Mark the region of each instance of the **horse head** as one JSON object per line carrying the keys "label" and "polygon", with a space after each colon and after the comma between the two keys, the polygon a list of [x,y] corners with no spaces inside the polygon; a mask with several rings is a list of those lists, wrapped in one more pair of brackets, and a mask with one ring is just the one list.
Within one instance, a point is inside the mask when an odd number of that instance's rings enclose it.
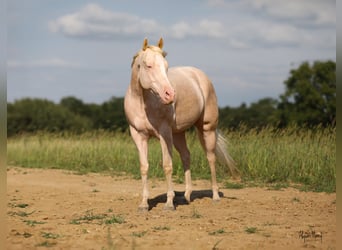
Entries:
{"label": "horse head", "polygon": [[145,37],[143,44],[142,49],[134,56],[132,64],[132,70],[136,72],[138,82],[143,89],[150,90],[154,93],[159,96],[162,103],[165,104],[169,104],[173,102],[175,95],[175,91],[169,80],[167,76],[168,64],[165,58],[166,54],[162,49],[163,45],[163,39],[161,38],[156,46],[148,45],[148,41]]}

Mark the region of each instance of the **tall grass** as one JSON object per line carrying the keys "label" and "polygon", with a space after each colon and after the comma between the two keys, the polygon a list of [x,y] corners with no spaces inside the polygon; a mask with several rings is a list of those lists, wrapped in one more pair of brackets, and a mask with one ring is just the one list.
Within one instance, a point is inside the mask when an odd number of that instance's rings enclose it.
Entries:
{"label": "tall grass", "polygon": [[[231,155],[237,163],[237,167],[241,172],[243,182],[276,183],[280,182],[304,184],[309,190],[335,192],[336,188],[336,130],[319,128],[315,130],[300,130],[296,128],[277,130],[267,128],[260,131],[253,130],[227,131],[223,132],[230,142],[229,149]],[[137,150],[129,134],[125,133],[113,133],[101,131],[81,134],[58,134],[38,133],[34,135],[22,135],[8,139],[7,152],[8,165],[39,168],[53,168],[73,170],[80,173],[95,172],[103,172],[115,175],[129,174],[139,179],[140,174]],[[187,135],[188,146],[191,152],[192,177],[197,178],[210,178],[210,171],[204,154],[195,134],[191,132]],[[149,160],[150,166],[149,177],[164,177],[162,166],[160,145],[158,141],[154,139],[149,142]],[[183,181],[183,171],[180,158],[177,152],[174,152],[174,177],[179,181]],[[229,178],[228,168],[219,165],[217,169],[218,178],[225,180]]]}
{"label": "tall grass", "polygon": [[239,164],[238,168],[242,171],[242,175],[245,180],[252,180],[261,181],[266,183],[285,182],[291,182],[304,184],[306,188],[316,191],[336,192],[336,128],[318,128],[312,130],[306,130],[295,128],[289,128],[281,130],[274,130],[271,128],[264,129],[260,131],[253,130],[231,133],[229,135],[232,146],[231,151],[232,155]]}

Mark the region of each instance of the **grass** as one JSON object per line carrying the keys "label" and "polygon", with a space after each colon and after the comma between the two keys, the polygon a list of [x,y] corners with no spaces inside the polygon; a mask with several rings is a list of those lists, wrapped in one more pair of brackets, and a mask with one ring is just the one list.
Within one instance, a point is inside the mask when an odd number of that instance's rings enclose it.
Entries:
{"label": "grass", "polygon": [[24,222],[28,225],[32,227],[39,224],[44,224],[47,222],[42,222],[34,220],[24,220]]}
{"label": "grass", "polygon": [[16,204],[15,207],[24,208],[25,208],[30,205],[27,204],[25,203],[19,203],[21,204]]}
{"label": "grass", "polygon": [[137,237],[140,238],[144,236],[145,236],[148,231],[142,231],[138,232],[132,232],[131,236]]}
{"label": "grass", "polygon": [[246,229],[245,227],[245,232],[249,234],[253,234],[257,232],[257,228],[255,227],[247,227]]}
{"label": "grass", "polygon": [[[270,128],[266,128],[259,131],[255,130],[223,131],[229,142],[229,150],[231,155],[237,163],[237,166],[241,173],[242,180],[241,184],[227,184],[227,188],[240,188],[249,183],[261,183],[277,188],[286,187],[293,184],[299,184],[301,190],[336,192],[336,128],[317,128],[313,130],[306,130],[295,128],[289,128],[281,130],[277,130]],[[101,131],[95,131],[79,135],[73,134],[59,134],[39,133],[32,135],[22,135],[9,138],[7,146],[7,157],[8,165],[37,168],[50,168],[71,170],[81,174],[92,172],[99,172],[114,175],[130,175],[136,178],[140,178],[140,174],[137,150],[131,138],[128,133],[113,133]],[[193,179],[210,179],[210,171],[205,156],[195,133],[191,132],[186,135],[191,154],[192,174]],[[149,144],[149,177],[158,178],[165,178],[162,166],[160,146],[158,140],[152,139]],[[175,181],[182,182],[184,178],[183,168],[178,153],[174,151],[173,164],[174,168],[173,173]],[[229,183],[230,175],[227,167],[218,165],[217,174],[219,180]]]}
{"label": "grass", "polygon": [[191,218],[197,219],[202,217],[202,216],[195,207],[196,206],[193,206],[192,215],[191,213]]}
{"label": "grass", "polygon": [[170,231],[170,227],[168,226],[154,226],[152,229],[155,231]]}
{"label": "grass", "polygon": [[125,222],[124,218],[120,216],[112,215],[112,216],[104,221],[106,225],[113,224],[121,224]]}
{"label": "grass", "polygon": [[26,217],[34,213],[36,211],[29,212],[21,211],[15,212],[12,211],[8,212],[8,214],[14,216],[16,215],[22,217]]}
{"label": "grass", "polygon": [[219,229],[215,231],[209,232],[209,235],[220,235],[226,233],[224,229],[220,228],[222,229]]}
{"label": "grass", "polygon": [[37,247],[52,247],[58,244],[55,242],[44,241],[40,243],[35,245]]}
{"label": "grass", "polygon": [[41,236],[44,238],[49,239],[56,239],[60,237],[60,235],[58,234],[56,234],[48,232],[41,232]]}
{"label": "grass", "polygon": [[70,221],[70,224],[78,225],[86,223],[86,224],[93,223],[101,225],[104,224],[108,225],[115,224],[120,224],[125,223],[125,219],[122,216],[118,215],[110,215],[105,213],[103,214],[95,214],[91,211],[90,210],[85,212],[85,215],[75,218]]}

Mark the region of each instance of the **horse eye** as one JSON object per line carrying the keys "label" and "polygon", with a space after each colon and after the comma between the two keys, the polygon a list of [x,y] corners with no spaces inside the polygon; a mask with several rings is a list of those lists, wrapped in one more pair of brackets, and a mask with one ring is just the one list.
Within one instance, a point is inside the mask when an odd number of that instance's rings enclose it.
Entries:
{"label": "horse eye", "polygon": [[151,69],[153,67],[151,65],[147,65],[147,68]]}

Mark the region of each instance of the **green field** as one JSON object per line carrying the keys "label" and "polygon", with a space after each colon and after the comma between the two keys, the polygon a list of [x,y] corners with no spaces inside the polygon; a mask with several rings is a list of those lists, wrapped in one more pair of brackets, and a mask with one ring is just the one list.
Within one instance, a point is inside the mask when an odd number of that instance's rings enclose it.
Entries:
{"label": "green field", "polygon": [[[229,142],[229,150],[241,173],[241,180],[242,186],[259,185],[269,185],[273,187],[280,187],[295,186],[305,190],[336,192],[336,128],[330,129],[319,128],[312,130],[303,130],[292,128],[277,130],[267,128],[260,131],[252,130],[222,131]],[[90,172],[99,172],[112,175],[128,175],[136,178],[140,177],[137,151],[129,133],[96,131],[82,134],[59,134],[39,133],[32,135],[22,135],[9,138],[7,146],[7,159],[8,165],[35,168],[52,168],[72,170],[82,174]],[[210,171],[202,149],[199,144],[196,133],[189,132],[187,136],[189,148],[191,152],[191,166],[193,179],[210,179]],[[161,160],[161,150],[157,140],[151,139],[149,150],[149,159],[150,165],[149,178],[164,178]],[[227,167],[218,165],[217,172],[219,180],[229,186],[234,182],[231,177]],[[179,182],[183,182],[183,171],[178,153],[174,151],[174,179]]]}

